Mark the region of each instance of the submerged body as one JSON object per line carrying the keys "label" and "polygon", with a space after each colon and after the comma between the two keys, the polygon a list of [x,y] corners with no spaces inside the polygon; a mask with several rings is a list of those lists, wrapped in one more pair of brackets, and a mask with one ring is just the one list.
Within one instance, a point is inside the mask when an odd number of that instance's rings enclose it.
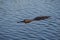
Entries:
{"label": "submerged body", "polygon": [[46,19],[50,17],[51,16],[39,16],[31,20],[30,19],[26,19],[22,21],[16,23],[24,22],[25,23],[29,23],[33,21],[37,21]]}

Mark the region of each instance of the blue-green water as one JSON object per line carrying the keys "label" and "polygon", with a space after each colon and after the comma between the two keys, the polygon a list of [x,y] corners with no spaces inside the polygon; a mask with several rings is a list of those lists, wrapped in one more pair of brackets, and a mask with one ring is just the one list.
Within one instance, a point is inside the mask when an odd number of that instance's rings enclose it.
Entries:
{"label": "blue-green water", "polygon": [[[0,0],[0,40],[60,40],[60,0]],[[17,21],[20,21],[26,19],[31,19],[37,17],[38,16],[52,16],[48,19],[44,20],[35,22],[36,21],[27,24],[21,23],[17,23]]]}

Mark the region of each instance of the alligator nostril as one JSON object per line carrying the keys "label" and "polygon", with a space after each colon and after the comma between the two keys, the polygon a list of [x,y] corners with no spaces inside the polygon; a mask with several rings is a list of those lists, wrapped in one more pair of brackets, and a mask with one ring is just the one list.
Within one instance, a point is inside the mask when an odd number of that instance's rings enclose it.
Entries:
{"label": "alligator nostril", "polygon": [[19,23],[21,22],[16,22]]}
{"label": "alligator nostril", "polygon": [[24,22],[25,21],[20,21],[16,23]]}

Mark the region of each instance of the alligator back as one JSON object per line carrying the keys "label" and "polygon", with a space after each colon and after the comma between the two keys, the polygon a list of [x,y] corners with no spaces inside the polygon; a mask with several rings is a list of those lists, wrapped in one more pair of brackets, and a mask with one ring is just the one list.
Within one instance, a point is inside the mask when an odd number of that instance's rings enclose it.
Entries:
{"label": "alligator back", "polygon": [[33,19],[34,20],[38,21],[39,20],[43,20],[49,18],[51,16],[40,16]]}

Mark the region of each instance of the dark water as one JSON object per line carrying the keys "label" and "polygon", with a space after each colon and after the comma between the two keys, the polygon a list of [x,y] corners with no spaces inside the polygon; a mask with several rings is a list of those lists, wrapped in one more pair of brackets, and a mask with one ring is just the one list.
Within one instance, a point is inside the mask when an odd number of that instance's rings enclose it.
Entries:
{"label": "dark water", "polygon": [[[0,40],[60,40],[60,0],[0,0]],[[17,21],[20,21],[26,19],[31,19],[36,17],[37,16],[46,16],[44,15],[48,16],[52,16],[50,18],[45,20],[34,22],[32,22],[28,24],[21,23],[17,23]]]}

